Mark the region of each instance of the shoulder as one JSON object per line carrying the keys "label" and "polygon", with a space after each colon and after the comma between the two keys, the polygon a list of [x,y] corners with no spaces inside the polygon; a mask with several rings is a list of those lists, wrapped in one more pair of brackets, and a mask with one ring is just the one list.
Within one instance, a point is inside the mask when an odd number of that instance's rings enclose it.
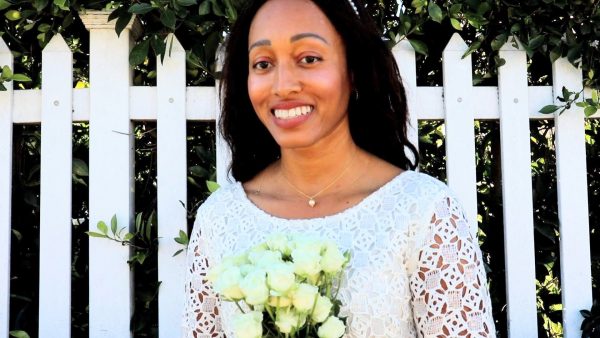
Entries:
{"label": "shoulder", "polygon": [[237,197],[241,188],[240,183],[236,182],[229,183],[229,182],[222,185],[208,197],[196,211],[196,219],[195,223],[203,222],[203,220],[212,219],[221,215],[227,210],[238,197]]}
{"label": "shoulder", "polygon": [[440,195],[451,195],[451,192],[448,186],[443,182],[425,173],[412,171],[406,171],[400,175],[407,175],[398,181],[403,185],[402,189],[405,193],[414,195],[420,199],[430,200],[434,200]]}

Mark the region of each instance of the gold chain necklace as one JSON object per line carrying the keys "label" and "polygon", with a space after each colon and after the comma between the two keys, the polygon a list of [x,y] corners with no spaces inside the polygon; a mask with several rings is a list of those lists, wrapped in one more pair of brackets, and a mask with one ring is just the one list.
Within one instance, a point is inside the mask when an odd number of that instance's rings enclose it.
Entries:
{"label": "gold chain necklace", "polygon": [[323,188],[313,195],[309,195],[302,191],[292,184],[282,171],[280,171],[281,175],[287,183],[291,187],[297,192],[308,199],[307,204],[312,208],[316,206],[317,202],[315,198],[335,184],[339,179],[341,179],[351,166],[356,156],[356,149],[355,152],[348,162],[348,163],[340,173],[328,184]]}

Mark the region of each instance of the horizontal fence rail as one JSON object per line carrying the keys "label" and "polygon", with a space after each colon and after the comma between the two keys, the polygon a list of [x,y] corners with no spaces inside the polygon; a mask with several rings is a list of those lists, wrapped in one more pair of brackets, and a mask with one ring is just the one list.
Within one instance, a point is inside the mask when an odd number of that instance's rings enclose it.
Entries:
{"label": "horizontal fence rail", "polygon": [[[134,27],[130,26],[117,38],[112,23],[106,23],[107,13],[88,12],[83,19],[90,31],[90,88],[72,89],[72,53],[60,35],[55,36],[43,52],[43,90],[8,90],[0,93],[0,336],[8,337],[10,280],[12,134],[13,124],[37,123],[42,125],[40,268],[40,304],[39,325],[40,337],[70,337],[70,323],[71,169],[71,126],[73,122],[90,122],[90,231],[101,220],[108,220],[115,213],[120,224],[130,228],[133,221],[133,121],[157,121],[159,257],[159,333],[161,337],[178,336],[183,300],[184,255],[171,257],[177,249],[172,238],[186,228],[186,212],[179,202],[186,202],[186,121],[217,121],[219,105],[215,87],[185,87],[185,51],[174,37],[172,52],[158,68],[157,87],[136,87],[131,85],[131,71],[128,61]],[[520,44],[517,49],[509,42],[499,51],[506,64],[499,69],[498,87],[473,87],[470,56],[461,58],[468,47],[459,35],[455,33],[443,53],[444,87],[417,87],[415,53],[408,42],[402,41],[393,50],[405,82],[413,127],[420,120],[444,120],[449,184],[463,201],[474,233],[477,229],[474,122],[481,119],[500,120],[501,136],[508,325],[510,338],[537,337],[537,328],[529,123],[530,119],[555,119],[559,203],[563,312],[565,338],[579,337],[580,309],[590,308],[592,302],[590,258],[589,241],[587,194],[583,111],[574,105],[560,116],[538,114],[542,106],[553,103],[562,88],[581,89],[581,71],[573,67],[564,59],[557,60],[553,67],[553,86],[527,87],[526,54]],[[132,311],[132,277],[127,262],[131,254],[128,248],[106,240],[90,238],[90,337],[130,337],[129,322]],[[217,139],[217,177],[222,184],[226,181],[227,151],[222,140]],[[0,64],[12,66],[12,56],[6,44],[0,40]],[[410,138],[416,141],[418,133],[412,128]]]}

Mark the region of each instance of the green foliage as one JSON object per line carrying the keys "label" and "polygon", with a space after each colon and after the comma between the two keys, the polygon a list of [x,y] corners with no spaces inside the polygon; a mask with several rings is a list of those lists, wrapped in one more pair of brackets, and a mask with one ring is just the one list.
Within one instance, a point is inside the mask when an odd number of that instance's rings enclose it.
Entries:
{"label": "green foliage", "polygon": [[15,331],[10,331],[9,334],[11,337],[22,338],[30,338],[29,334],[27,334],[27,332],[20,330],[13,330]]}
{"label": "green foliage", "polygon": [[[583,86],[591,89],[589,98],[565,88],[558,99],[559,105],[541,109],[547,114],[574,105],[581,106],[588,117],[598,109],[598,71],[600,28],[600,10],[598,1],[537,0],[522,2],[482,0],[432,1],[422,0],[405,1],[401,9],[395,1],[367,0],[368,10],[391,45],[401,39],[407,39],[417,52],[417,85],[439,85],[442,81],[440,56],[453,32],[459,32],[471,48],[466,52],[473,55],[474,84],[494,85],[497,68],[505,62],[498,56],[499,48],[517,38],[522,42],[529,58],[528,68],[530,85],[547,85],[551,83],[550,63],[562,55],[581,67],[585,76]],[[121,32],[134,14],[144,29],[130,55],[130,63],[134,68],[134,85],[154,85],[156,80],[156,65],[169,51],[168,33],[174,33],[187,51],[187,85],[212,85],[218,74],[215,64],[215,52],[246,0],[116,0],[0,0],[0,18],[4,24],[0,34],[15,56],[13,75],[3,70],[0,85],[10,80],[20,88],[39,88],[41,84],[41,51],[55,33],[61,33],[74,53],[74,84],[88,83],[88,63],[89,35],[78,16],[87,9],[111,10],[117,33]],[[37,276],[39,269],[39,175],[40,127],[15,125],[14,140],[13,220],[11,254],[11,329],[28,331],[31,336],[37,336]],[[136,220],[134,229],[125,229],[116,222],[97,224],[91,235],[136,245],[130,262],[135,274],[135,310],[131,325],[135,337],[157,337],[157,293],[161,282],[157,280],[156,229],[156,126],[152,122],[135,125],[135,162]],[[552,121],[531,121],[532,179],[534,190],[534,219],[537,290],[540,336],[555,337],[562,335],[561,321],[559,237]],[[504,262],[499,134],[497,122],[478,122],[476,126],[480,239],[489,278],[496,326],[501,337],[507,331]],[[86,124],[75,124],[73,138],[73,283],[72,336],[87,336],[88,240],[88,128]],[[199,205],[215,188],[215,125],[188,123],[188,200],[188,234]],[[420,122],[420,149],[422,157],[421,169],[445,181],[444,126],[440,121]],[[600,121],[589,119],[586,123],[586,142],[588,158],[589,206],[600,206]],[[592,249],[592,273],[595,298],[599,299],[600,249],[593,245]],[[590,243],[600,242],[600,217],[597,208],[590,207]],[[187,245],[189,239],[186,232],[172,235],[178,244]]]}
{"label": "green foliage", "polygon": [[600,337],[600,305],[597,300],[596,300],[590,310],[581,310],[580,313],[584,319],[581,326],[582,334],[582,338],[596,338]]}

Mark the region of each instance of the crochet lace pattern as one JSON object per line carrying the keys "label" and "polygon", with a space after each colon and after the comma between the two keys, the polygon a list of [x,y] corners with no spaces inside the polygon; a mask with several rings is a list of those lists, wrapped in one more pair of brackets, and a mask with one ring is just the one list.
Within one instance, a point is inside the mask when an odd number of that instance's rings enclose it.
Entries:
{"label": "crochet lace pattern", "polygon": [[340,315],[347,317],[347,338],[384,337],[496,337],[482,257],[477,241],[471,236],[465,216],[457,200],[443,183],[425,174],[405,171],[354,206],[334,215],[308,219],[284,219],[267,214],[248,199],[240,183],[222,187],[209,198],[200,208],[190,240],[185,290],[186,304],[182,324],[185,337],[201,338],[224,337],[233,338],[231,320],[237,309],[234,303],[221,301],[204,279],[209,268],[226,256],[244,251],[253,245],[261,242],[274,233],[304,233],[334,240],[341,248],[351,250],[352,258],[341,285],[339,297],[343,304]]}

